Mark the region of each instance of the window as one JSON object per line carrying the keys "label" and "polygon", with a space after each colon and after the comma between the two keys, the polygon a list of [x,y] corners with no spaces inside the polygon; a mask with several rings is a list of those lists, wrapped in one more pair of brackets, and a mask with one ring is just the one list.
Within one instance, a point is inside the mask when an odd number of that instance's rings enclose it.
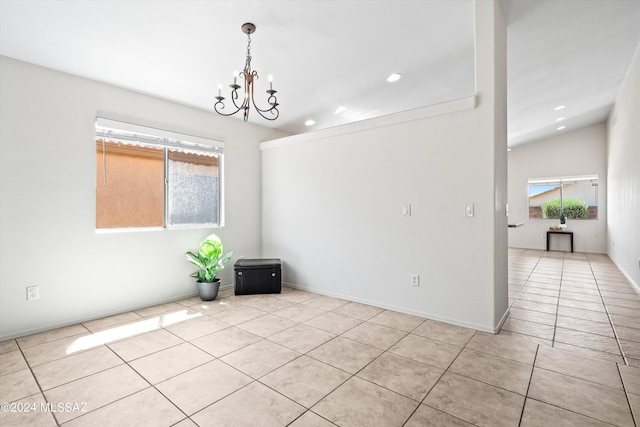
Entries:
{"label": "window", "polygon": [[528,179],[529,219],[558,219],[562,211],[567,219],[598,219],[598,176],[581,176],[579,177],[571,177],[544,179]]}
{"label": "window", "polygon": [[222,142],[98,118],[96,124],[96,229],[146,227],[212,226],[220,224],[221,212],[221,186]]}

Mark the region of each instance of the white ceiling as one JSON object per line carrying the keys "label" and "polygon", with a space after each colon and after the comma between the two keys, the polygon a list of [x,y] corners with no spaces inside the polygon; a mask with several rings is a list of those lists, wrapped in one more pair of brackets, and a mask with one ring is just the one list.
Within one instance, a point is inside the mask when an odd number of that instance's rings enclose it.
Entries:
{"label": "white ceiling", "polygon": [[[267,75],[272,74],[280,105],[280,118],[270,123],[251,112],[250,121],[294,133],[301,133],[468,96],[474,94],[473,29],[473,0],[221,0],[91,0],[0,0],[0,54],[212,111],[219,83],[227,99],[233,71],[243,69],[247,39],[239,27],[245,22],[253,22],[258,28],[252,36],[252,67],[260,74],[256,89],[258,106],[266,107]],[[565,132],[606,118],[640,40],[640,0],[501,0],[508,18],[508,82],[509,142],[512,146],[557,133],[557,118],[564,117]],[[394,71],[404,75],[397,83],[386,83],[385,78]],[[312,118],[317,124],[308,128],[303,123]],[[342,114],[334,113],[340,105],[348,108]],[[553,110],[556,105],[567,105],[560,113]]]}

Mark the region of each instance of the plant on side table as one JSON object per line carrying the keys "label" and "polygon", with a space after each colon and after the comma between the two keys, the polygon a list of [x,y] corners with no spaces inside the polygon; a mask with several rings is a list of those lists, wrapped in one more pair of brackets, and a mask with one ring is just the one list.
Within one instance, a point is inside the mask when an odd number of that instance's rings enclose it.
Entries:
{"label": "plant on side table", "polygon": [[197,285],[200,298],[204,301],[213,301],[217,296],[220,284],[217,274],[224,269],[224,265],[231,259],[233,252],[229,252],[223,255],[224,248],[221,240],[216,234],[211,234],[202,241],[197,252],[191,251],[186,252],[186,259],[191,263],[200,268],[190,276],[197,279]]}

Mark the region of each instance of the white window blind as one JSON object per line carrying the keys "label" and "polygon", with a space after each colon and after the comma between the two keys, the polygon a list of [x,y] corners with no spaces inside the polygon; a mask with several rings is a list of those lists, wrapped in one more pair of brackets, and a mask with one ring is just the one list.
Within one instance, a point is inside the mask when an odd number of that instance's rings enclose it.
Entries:
{"label": "white window blind", "polygon": [[224,149],[224,142],[197,136],[185,134],[123,122],[97,117],[96,120],[96,131],[97,135],[102,137],[107,136],[125,141],[137,141],[141,143],[156,144],[186,150],[190,148],[195,148],[206,151],[218,151]]}

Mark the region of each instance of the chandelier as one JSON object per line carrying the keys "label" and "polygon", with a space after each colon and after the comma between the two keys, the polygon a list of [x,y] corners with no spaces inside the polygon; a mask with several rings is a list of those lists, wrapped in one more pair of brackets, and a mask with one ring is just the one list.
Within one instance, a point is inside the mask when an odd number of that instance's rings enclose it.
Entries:
{"label": "chandelier", "polygon": [[[267,102],[270,107],[263,109],[259,108],[256,104],[254,96],[254,79],[259,79],[257,71],[251,69],[251,39],[250,35],[255,32],[256,26],[251,23],[244,23],[241,28],[248,38],[246,60],[243,71],[238,75],[234,75],[234,82],[228,86],[232,89],[231,94],[231,98],[235,111],[225,113],[225,106],[224,102],[225,98],[221,94],[221,85],[218,89],[218,96],[214,97],[217,101],[214,105],[214,110],[219,114],[226,116],[231,116],[243,109],[244,121],[247,121],[252,104],[259,115],[268,120],[274,120],[278,118],[279,112],[277,108],[278,104],[276,95],[277,91],[273,90],[271,77],[269,77],[269,89],[265,91],[268,95]],[[239,95],[238,90],[243,87],[244,95],[241,106],[238,102]],[[244,82],[243,86],[237,85],[237,77],[240,77]]]}

